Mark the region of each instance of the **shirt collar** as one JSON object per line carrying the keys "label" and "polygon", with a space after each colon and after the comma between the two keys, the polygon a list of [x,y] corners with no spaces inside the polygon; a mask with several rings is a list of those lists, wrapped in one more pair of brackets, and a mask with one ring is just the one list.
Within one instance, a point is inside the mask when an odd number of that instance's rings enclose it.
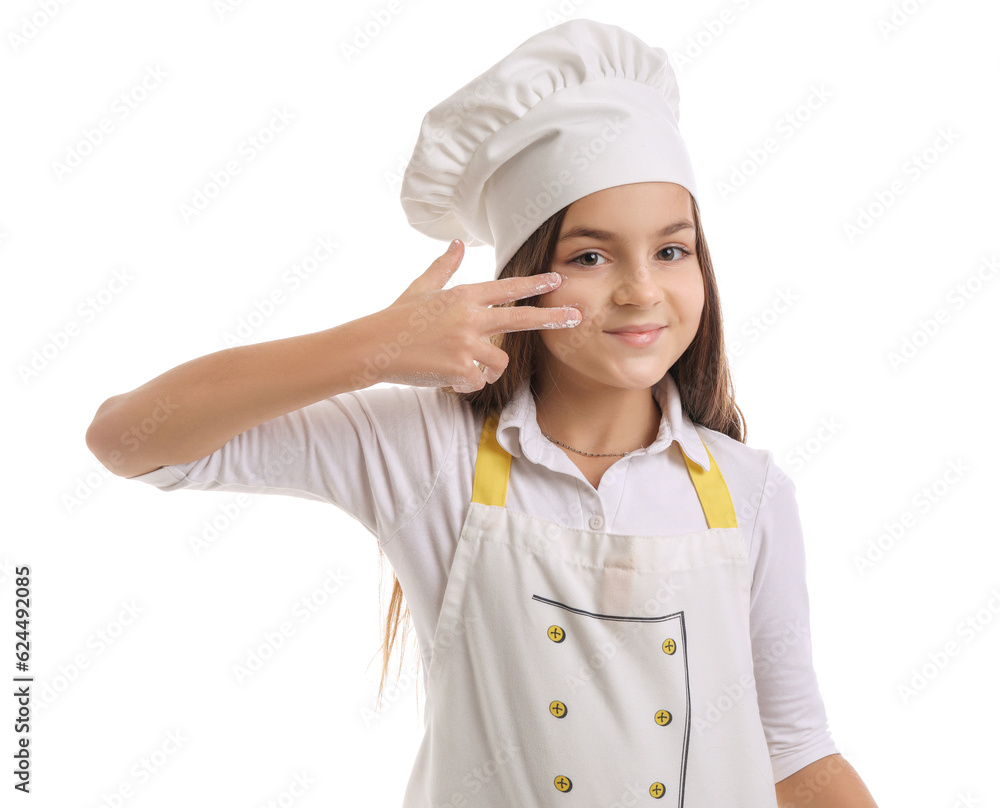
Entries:
{"label": "shirt collar", "polygon": [[[554,453],[562,453],[561,449],[543,436],[537,422],[535,401],[530,389],[530,379],[526,378],[501,413],[497,430],[497,442],[511,455],[517,457],[523,456],[534,463],[542,463]],[[677,384],[668,372],[652,389],[662,413],[658,434],[652,444],[636,454],[653,454],[665,450],[675,439],[679,442],[684,454],[707,471],[710,466],[707,451],[696,429],[696,425],[683,413]]]}

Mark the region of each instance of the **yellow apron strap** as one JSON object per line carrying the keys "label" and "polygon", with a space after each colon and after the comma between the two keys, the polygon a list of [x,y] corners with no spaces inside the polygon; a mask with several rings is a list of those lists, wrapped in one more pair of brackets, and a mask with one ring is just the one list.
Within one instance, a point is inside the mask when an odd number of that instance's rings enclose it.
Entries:
{"label": "yellow apron strap", "polygon": [[476,462],[472,501],[488,505],[505,506],[506,495],[511,461],[511,455],[498,444],[496,433],[500,414],[494,413],[485,420],[480,439]]}
{"label": "yellow apron strap", "polygon": [[730,493],[717,464],[705,445],[710,461],[710,469],[706,471],[688,457],[681,449],[688,471],[696,490],[708,523],[708,528],[726,528],[738,526]]}
{"label": "yellow apron strap", "polygon": [[[472,501],[487,505],[505,507],[511,460],[511,456],[497,441],[496,433],[500,414],[494,413],[486,419],[481,433],[475,468]],[[705,446],[710,460],[710,469],[705,471],[681,450],[689,473],[704,511],[709,528],[720,528],[737,527],[737,522],[730,494],[718,466]]]}

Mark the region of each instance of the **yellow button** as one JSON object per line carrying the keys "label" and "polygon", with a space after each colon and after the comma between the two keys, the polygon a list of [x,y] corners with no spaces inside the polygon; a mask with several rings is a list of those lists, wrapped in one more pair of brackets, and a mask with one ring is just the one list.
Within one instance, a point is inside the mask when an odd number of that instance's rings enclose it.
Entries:
{"label": "yellow button", "polygon": [[672,716],[670,712],[665,710],[660,710],[656,713],[654,718],[657,724],[664,726],[668,724],[672,721]]}
{"label": "yellow button", "polygon": [[550,703],[549,708],[551,714],[558,718],[563,718],[567,713],[567,709],[565,704],[558,700]]}
{"label": "yellow button", "polygon": [[659,782],[655,782],[649,787],[649,792],[652,797],[656,799],[661,799],[665,795],[666,791],[665,786]]}
{"label": "yellow button", "polygon": [[548,637],[554,642],[559,643],[565,639],[565,633],[563,629],[556,625],[551,625],[547,632]]}
{"label": "yellow button", "polygon": [[567,792],[571,790],[572,786],[572,782],[566,776],[557,776],[554,781],[555,787],[562,792]]}
{"label": "yellow button", "polygon": [[666,639],[662,645],[662,649],[666,654],[671,655],[675,654],[676,648],[676,642],[671,638]]}

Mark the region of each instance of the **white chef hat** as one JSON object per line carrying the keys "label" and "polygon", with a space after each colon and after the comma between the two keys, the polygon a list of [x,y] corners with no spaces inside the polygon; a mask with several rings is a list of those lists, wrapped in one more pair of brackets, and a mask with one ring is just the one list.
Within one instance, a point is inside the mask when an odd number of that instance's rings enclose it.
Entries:
{"label": "white chef hat", "polygon": [[638,182],[665,181],[681,185],[696,197],[693,168],[679,129],[679,86],[664,49],[650,46],[623,28],[586,19],[573,19],[531,36],[503,59],[427,112],[402,180],[401,201],[409,223],[420,232],[441,240],[463,239],[469,247],[485,244],[495,246],[497,278],[512,256],[548,217],[572,202],[605,188]]}

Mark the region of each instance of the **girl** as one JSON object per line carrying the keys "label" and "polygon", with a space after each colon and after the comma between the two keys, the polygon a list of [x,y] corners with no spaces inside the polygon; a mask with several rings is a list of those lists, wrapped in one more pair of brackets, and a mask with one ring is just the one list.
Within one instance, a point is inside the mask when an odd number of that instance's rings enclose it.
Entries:
{"label": "girl", "polygon": [[[811,660],[803,543],[792,485],[768,451],[746,447],[742,414],[732,398],[716,281],[702,228],[691,164],[678,128],[678,90],[666,54],[616,26],[576,19],[538,34],[426,114],[403,184],[401,202],[413,227],[452,245],[385,310],[316,334],[226,350],[186,363],[101,406],[86,436],[93,452],[115,473],[160,487],[286,493],[330,502],[356,518],[376,537],[395,574],[383,649],[383,683],[406,595],[425,663],[426,729],[406,791],[405,808],[459,806],[670,804],[698,806],[874,806],[871,796],[831,739]],[[443,288],[463,260],[464,243],[496,248],[495,280]],[[122,453],[120,440],[163,399],[174,409],[137,452]],[[379,381],[405,386],[366,390]]]}

